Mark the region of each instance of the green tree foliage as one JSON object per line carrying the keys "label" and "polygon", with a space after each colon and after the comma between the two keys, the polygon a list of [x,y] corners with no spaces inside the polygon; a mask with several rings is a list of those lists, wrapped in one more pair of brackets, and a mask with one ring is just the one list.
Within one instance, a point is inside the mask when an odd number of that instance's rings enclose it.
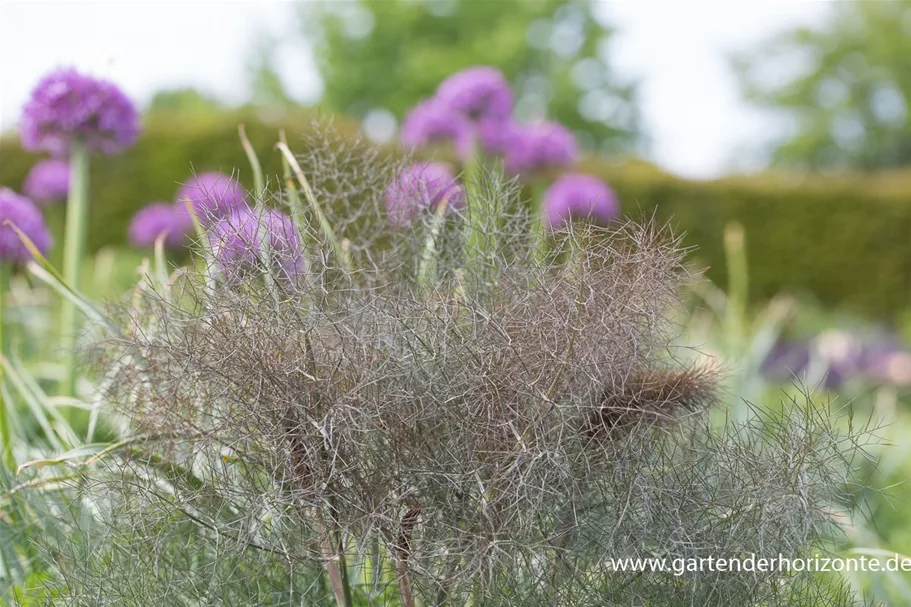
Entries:
{"label": "green tree foliage", "polygon": [[323,102],[331,109],[362,118],[373,112],[391,113],[399,120],[418,100],[431,95],[442,80],[459,69],[478,64],[492,65],[501,69],[517,89],[518,112],[521,118],[548,117],[559,120],[580,134],[583,146],[605,150],[628,149],[640,140],[640,120],[635,104],[635,84],[618,78],[608,65],[609,46],[614,32],[596,12],[596,0],[363,0],[347,2],[322,1],[302,4],[300,15],[303,29],[314,45],[325,87]]}
{"label": "green tree foliage", "polygon": [[150,113],[175,114],[186,116],[201,116],[226,109],[221,102],[212,96],[193,88],[178,88],[159,91],[153,97],[146,111]]}
{"label": "green tree foliage", "polygon": [[911,96],[911,0],[852,1],[833,3],[828,21],[817,28],[800,28],[782,33],[734,60],[746,98],[763,107],[782,113],[792,121],[793,130],[776,144],[772,157],[774,164],[813,169],[853,167],[865,170],[911,164],[911,123],[908,119],[908,101]]}

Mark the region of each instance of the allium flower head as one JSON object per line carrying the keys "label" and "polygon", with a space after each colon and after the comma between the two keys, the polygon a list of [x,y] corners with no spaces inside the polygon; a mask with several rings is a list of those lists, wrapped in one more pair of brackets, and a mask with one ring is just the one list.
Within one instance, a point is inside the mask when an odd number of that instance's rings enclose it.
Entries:
{"label": "allium flower head", "polygon": [[452,75],[441,83],[437,91],[437,98],[441,103],[473,120],[479,120],[484,118],[505,119],[512,114],[514,103],[513,94],[508,82],[502,72],[490,66],[477,66],[467,68]]}
{"label": "allium flower head", "polygon": [[412,164],[401,171],[386,189],[386,205],[389,221],[396,226],[404,226],[415,220],[426,207],[434,208],[445,196],[449,197],[448,206],[457,209],[464,207],[464,191],[456,182],[450,167],[443,163],[430,162]]}
{"label": "allium flower head", "polygon": [[454,111],[435,98],[419,102],[409,113],[404,120],[400,135],[402,143],[413,148],[418,148],[437,143],[452,143],[460,156],[464,158],[472,153],[473,143],[473,127],[469,120],[459,113]]}
{"label": "allium flower head", "polygon": [[863,369],[864,373],[873,380],[878,382],[904,386],[911,385],[911,353],[898,342],[890,339],[884,340],[880,339],[866,347],[864,352]]}
{"label": "allium flower head", "polygon": [[0,262],[24,262],[32,259],[32,255],[11,226],[6,224],[7,220],[14,223],[25,235],[29,237],[40,252],[46,255],[52,244],[52,237],[38,208],[27,198],[18,194],[7,188],[0,188]]}
{"label": "allium flower head", "polygon": [[543,121],[532,124],[517,126],[513,129],[505,143],[505,169],[512,174],[524,174],[547,169],[560,168],[573,164],[578,159],[578,146],[574,136],[567,128],[558,123],[549,121]]}
{"label": "allium flower head", "polygon": [[488,154],[502,154],[507,151],[510,141],[520,127],[511,119],[504,120],[487,118],[480,120],[477,125],[477,133],[481,148]]}
{"label": "allium flower head", "polygon": [[206,224],[213,223],[228,215],[234,210],[245,206],[247,200],[245,191],[235,179],[218,172],[205,172],[191,177],[177,192],[174,208],[175,220],[175,233],[185,234],[193,228],[193,222],[186,205],[188,200],[202,223]]}
{"label": "allium flower head", "polygon": [[218,221],[209,232],[210,245],[224,275],[228,278],[236,276],[245,269],[258,264],[263,248],[262,235],[269,237],[267,243],[271,264],[286,278],[292,279],[304,273],[306,265],[299,237],[290,218],[282,212],[275,210],[267,210],[257,211],[244,206],[236,209],[227,216]]}
{"label": "allium flower head", "polygon": [[31,200],[38,204],[46,204],[65,200],[68,194],[70,178],[70,169],[68,163],[62,160],[55,159],[41,160],[32,167],[27,175],[23,185],[23,191]]}
{"label": "allium flower head", "polygon": [[168,232],[165,243],[171,248],[179,246],[185,234],[178,227],[173,206],[165,202],[155,202],[147,205],[138,211],[131,220],[128,232],[128,237],[131,244],[137,247],[152,247],[156,240],[163,232]]}
{"label": "allium flower head", "polygon": [[613,191],[602,181],[594,176],[577,173],[562,175],[544,192],[543,209],[546,222],[552,228],[557,228],[573,218],[586,218],[598,223],[605,223],[617,216],[619,211],[619,204]]}
{"label": "allium flower head", "polygon": [[134,105],[118,87],[111,82],[84,75],[71,68],[56,69],[41,79],[33,91],[23,110],[21,121],[21,141],[24,148],[31,151],[47,151],[54,155],[66,155],[74,139],[82,140],[88,149],[106,154],[120,153],[134,142],[139,132],[139,119]]}

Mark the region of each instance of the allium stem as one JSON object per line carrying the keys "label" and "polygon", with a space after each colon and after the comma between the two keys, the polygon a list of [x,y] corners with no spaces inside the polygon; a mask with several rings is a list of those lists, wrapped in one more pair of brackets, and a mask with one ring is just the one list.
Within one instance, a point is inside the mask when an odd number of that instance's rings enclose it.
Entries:
{"label": "allium stem", "polygon": [[437,248],[436,243],[445,220],[445,215],[451,195],[451,193],[444,196],[438,205],[431,219],[418,271],[417,279],[419,287],[429,291],[434,287],[437,279]]}
{"label": "allium stem", "polygon": [[746,322],[746,311],[748,296],[748,274],[744,230],[741,224],[733,222],[726,225],[724,231],[724,245],[727,270],[728,286],[726,313],[727,336],[732,353],[740,348],[744,335],[744,326]]}
{"label": "allium stem", "polygon": [[[80,273],[85,250],[88,213],[88,181],[89,153],[81,141],[73,140],[70,152],[71,181],[69,192],[66,217],[63,268],[64,280],[69,287],[77,292],[80,288]],[[61,323],[62,349],[66,358],[65,371],[61,394],[67,396],[76,396],[76,374],[77,358],[75,349],[76,339],[79,327],[76,307],[69,300],[63,300],[61,310]]]}
{"label": "allium stem", "polygon": [[[294,178],[290,164],[283,153],[281,157],[283,172],[283,177],[285,184],[289,212],[296,231],[302,240],[307,233],[305,229],[306,221],[303,215],[303,210],[297,188],[294,184]],[[279,141],[287,147],[287,139],[284,131],[279,131]]]}
{"label": "allium stem", "polygon": [[251,166],[254,182],[254,194],[257,199],[261,199],[265,194],[265,183],[262,168],[255,151],[246,134],[244,124],[238,125],[238,132],[241,142]]}
{"label": "allium stem", "polygon": [[259,244],[257,253],[259,258],[263,277],[268,290],[272,295],[278,304],[278,297],[275,287],[275,280],[272,269],[272,250],[269,229],[264,220],[265,209],[261,204],[257,204],[256,213],[256,237],[255,242]]}
{"label": "allium stem", "polygon": [[276,146],[284,156],[300,185],[309,206],[316,217],[321,231],[338,259],[342,269],[350,273],[352,269],[349,255],[337,237],[319,202],[316,198],[299,164],[287,144],[281,141]]}
{"label": "allium stem", "polygon": [[[12,472],[16,470],[12,450],[8,407],[12,406],[5,397],[5,379],[3,371],[0,367],[0,454],[2,454],[2,460],[7,469]],[[8,357],[8,335],[5,329],[6,319],[6,295],[9,286],[10,268],[8,263],[0,263],[0,346],[2,346],[2,356]]]}
{"label": "allium stem", "polygon": [[472,153],[466,162],[465,169],[464,185],[466,193],[467,217],[468,232],[466,238],[466,251],[467,263],[474,268],[474,272],[468,272],[469,276],[475,277],[478,282],[475,286],[480,286],[487,282],[490,277],[487,267],[496,250],[496,237],[494,227],[490,221],[494,211],[490,208],[491,200],[482,190],[482,159],[478,153]]}
{"label": "allium stem", "polygon": [[543,211],[543,201],[545,189],[545,185],[539,181],[535,181],[531,186],[532,195],[531,200],[531,240],[536,260],[540,262],[544,260],[549,252],[549,244],[547,235],[544,230]]}

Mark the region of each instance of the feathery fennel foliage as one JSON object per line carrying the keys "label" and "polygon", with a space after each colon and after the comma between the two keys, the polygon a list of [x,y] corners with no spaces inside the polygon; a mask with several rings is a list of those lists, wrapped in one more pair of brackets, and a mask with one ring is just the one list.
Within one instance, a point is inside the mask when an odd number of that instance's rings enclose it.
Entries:
{"label": "feathery fennel foliage", "polygon": [[[719,605],[853,605],[856,599],[841,579],[802,573],[658,573],[609,570],[608,558],[662,558],[811,556],[834,539],[866,428],[839,429],[834,409],[804,394],[771,411],[754,407],[734,420],[718,416],[717,367],[694,363],[692,351],[672,345],[679,330],[669,319],[689,278],[678,240],[658,225],[571,226],[556,234],[542,259],[516,186],[495,171],[479,170],[468,188],[467,208],[399,230],[382,221],[382,191],[400,166],[360,143],[343,142],[324,129],[304,143],[296,182],[290,160],[285,187],[255,204],[289,204],[305,248],[308,272],[291,280],[273,275],[269,250],[241,272],[223,273],[210,249],[200,248],[195,267],[149,281],[109,316],[112,329],[101,325],[91,353],[97,368],[106,370],[104,400],[128,429],[128,438],[97,455],[70,480],[69,499],[92,505],[91,525],[61,509],[58,530],[43,545],[58,578],[46,591],[55,605]],[[435,256],[432,275],[420,272],[430,243]],[[496,216],[470,217],[477,208],[496,209]],[[483,240],[483,256],[465,246]]]}

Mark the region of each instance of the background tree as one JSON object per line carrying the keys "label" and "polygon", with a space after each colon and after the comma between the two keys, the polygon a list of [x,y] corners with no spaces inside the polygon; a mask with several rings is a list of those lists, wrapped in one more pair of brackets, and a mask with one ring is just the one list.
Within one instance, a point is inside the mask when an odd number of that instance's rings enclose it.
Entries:
{"label": "background tree", "polygon": [[635,105],[635,83],[618,79],[609,66],[609,45],[614,32],[595,11],[595,0],[504,0],[490,1],[448,0],[365,0],[338,2],[324,1],[303,3],[299,14],[303,32],[314,45],[325,89],[323,103],[330,109],[385,124],[388,128],[419,100],[432,94],[442,80],[455,71],[478,63],[499,67],[516,87],[519,117],[532,118],[546,115],[577,131],[583,145],[608,151],[629,149],[640,142],[640,118]]}
{"label": "background tree", "polygon": [[225,105],[212,95],[191,87],[161,90],[154,95],[146,109],[147,112],[155,114],[170,115],[178,114],[182,115],[199,116],[210,114],[214,111],[225,110]]}
{"label": "background tree", "polygon": [[[792,125],[789,133],[774,143],[771,158],[774,164],[814,169],[858,168],[866,170],[911,164],[911,124],[908,119],[908,100],[911,95],[911,0],[888,0],[875,2],[852,0],[833,4],[829,20],[818,28],[802,28],[785,32],[734,60],[746,98],[765,108],[784,114]],[[792,73],[793,77],[782,79],[782,72]]]}

